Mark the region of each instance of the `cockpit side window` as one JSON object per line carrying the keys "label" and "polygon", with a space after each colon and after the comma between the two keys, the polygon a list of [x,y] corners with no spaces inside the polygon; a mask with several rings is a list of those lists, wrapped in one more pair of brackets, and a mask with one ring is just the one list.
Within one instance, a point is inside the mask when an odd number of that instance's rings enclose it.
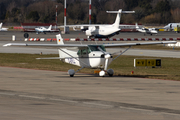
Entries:
{"label": "cockpit side window", "polygon": [[91,51],[101,51],[97,48],[99,47],[104,51],[106,52],[105,47],[102,45],[90,45],[88,46]]}
{"label": "cockpit side window", "polygon": [[83,49],[79,49],[77,53],[79,55],[85,55],[90,53],[91,52],[89,48],[85,48]]}

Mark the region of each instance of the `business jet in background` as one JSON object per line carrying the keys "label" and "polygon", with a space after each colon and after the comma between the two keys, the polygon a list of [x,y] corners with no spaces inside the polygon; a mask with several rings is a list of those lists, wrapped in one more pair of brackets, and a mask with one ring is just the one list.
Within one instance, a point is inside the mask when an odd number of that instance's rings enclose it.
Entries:
{"label": "business jet in background", "polygon": [[144,33],[144,35],[149,34],[151,35],[156,34],[157,36],[158,32],[155,28],[146,28],[142,27],[144,28],[139,28],[138,24],[136,22],[136,30],[140,32]]}
{"label": "business jet in background", "polygon": [[170,23],[163,28],[165,29],[174,30],[175,27],[180,27],[180,23]]}
{"label": "business jet in background", "polygon": [[[121,30],[119,25],[120,23],[121,13],[135,13],[135,11],[122,11],[122,9],[117,10],[119,11],[107,11],[107,13],[117,13],[116,19],[114,23],[110,25],[106,24],[90,24],[74,25],[66,25],[69,27],[73,27],[74,30],[78,29],[76,28],[81,28],[81,30],[85,31],[85,33],[87,36],[87,38],[109,38],[117,34],[119,34],[119,33]],[[61,26],[59,27],[63,27],[65,26]],[[122,25],[125,26],[127,25]]]}
{"label": "business jet in background", "polygon": [[36,34],[42,33],[46,34],[48,32],[57,32],[57,30],[52,30],[52,25],[50,25],[49,28],[42,27],[36,28],[35,29]]}
{"label": "business jet in background", "polygon": [[2,28],[3,23],[0,23],[0,31],[7,31],[9,29],[7,28]]}

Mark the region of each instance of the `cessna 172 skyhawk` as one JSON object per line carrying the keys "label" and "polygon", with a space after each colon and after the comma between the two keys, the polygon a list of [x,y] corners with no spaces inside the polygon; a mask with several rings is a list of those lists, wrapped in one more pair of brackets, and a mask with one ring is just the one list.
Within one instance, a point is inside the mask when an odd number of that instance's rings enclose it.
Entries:
{"label": "cessna 172 skyhawk", "polygon": [[[140,45],[144,45],[161,44],[165,44],[169,43],[174,44],[177,42],[175,41],[170,41],[152,42],[133,43],[127,43],[109,44],[97,44],[93,45],[81,44],[64,44],[63,39],[59,33],[58,35],[56,35],[57,40],[57,44],[37,44],[19,43],[10,43],[3,45],[6,46],[32,46],[51,47],[58,47],[59,55],[59,57],[47,58],[36,58],[39,59],[59,59],[65,62],[70,64],[79,66],[81,67],[79,70],[75,71],[72,69],[68,70],[68,74],[72,77],[76,74],[75,73],[79,71],[84,68],[98,69],[102,70],[99,72],[99,76],[105,76],[106,71],[107,72],[109,76],[113,76],[114,72],[113,69],[107,69],[111,62],[128,50],[131,46]],[[117,48],[122,46],[130,46],[126,50],[120,53],[117,57],[113,58],[113,53],[106,52],[106,49],[104,48]],[[78,49],[78,52],[71,50],[73,49]]]}
{"label": "cessna 172 skyhawk", "polygon": [[[117,10],[119,11],[107,11],[107,13],[117,13],[116,19],[114,23],[110,25],[108,24],[90,24],[74,25],[68,25],[66,26],[73,27],[74,31],[77,28],[81,28],[81,30],[85,31],[86,36],[89,38],[109,38],[117,34],[119,34],[120,30],[121,32],[120,26],[124,26],[128,27],[129,26],[133,26],[131,25],[119,25],[120,23],[121,13],[135,13],[135,11],[122,11],[122,9]],[[63,27],[65,26],[61,26],[59,27]]]}

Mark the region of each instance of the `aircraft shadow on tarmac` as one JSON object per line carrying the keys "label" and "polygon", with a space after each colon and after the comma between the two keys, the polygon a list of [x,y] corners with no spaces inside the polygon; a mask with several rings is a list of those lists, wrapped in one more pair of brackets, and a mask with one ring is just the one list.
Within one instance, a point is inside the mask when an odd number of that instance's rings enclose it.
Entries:
{"label": "aircraft shadow on tarmac", "polygon": [[[113,77],[108,76],[110,75],[105,75],[107,76],[103,76],[106,77],[110,78],[117,77],[115,78],[120,77],[129,77],[144,78],[154,78],[152,77],[159,78],[157,77],[161,78],[165,78],[168,76],[166,75],[113,75]],[[97,74],[91,74],[79,73],[74,76],[74,77],[78,78],[77,77],[81,78],[88,77],[88,78],[91,77],[99,77],[99,75]],[[72,78],[68,76],[70,75],[64,74],[63,74],[63,76],[56,76],[54,77],[61,78]]]}

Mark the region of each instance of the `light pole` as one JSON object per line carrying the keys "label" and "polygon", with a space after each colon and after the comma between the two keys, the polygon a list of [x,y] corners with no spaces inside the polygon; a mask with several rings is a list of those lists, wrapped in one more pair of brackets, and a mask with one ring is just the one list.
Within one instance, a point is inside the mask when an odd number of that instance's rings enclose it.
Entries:
{"label": "light pole", "polygon": [[66,0],[64,0],[64,33],[66,33]]}
{"label": "light pole", "polygon": [[89,0],[89,24],[91,24],[91,0]]}

